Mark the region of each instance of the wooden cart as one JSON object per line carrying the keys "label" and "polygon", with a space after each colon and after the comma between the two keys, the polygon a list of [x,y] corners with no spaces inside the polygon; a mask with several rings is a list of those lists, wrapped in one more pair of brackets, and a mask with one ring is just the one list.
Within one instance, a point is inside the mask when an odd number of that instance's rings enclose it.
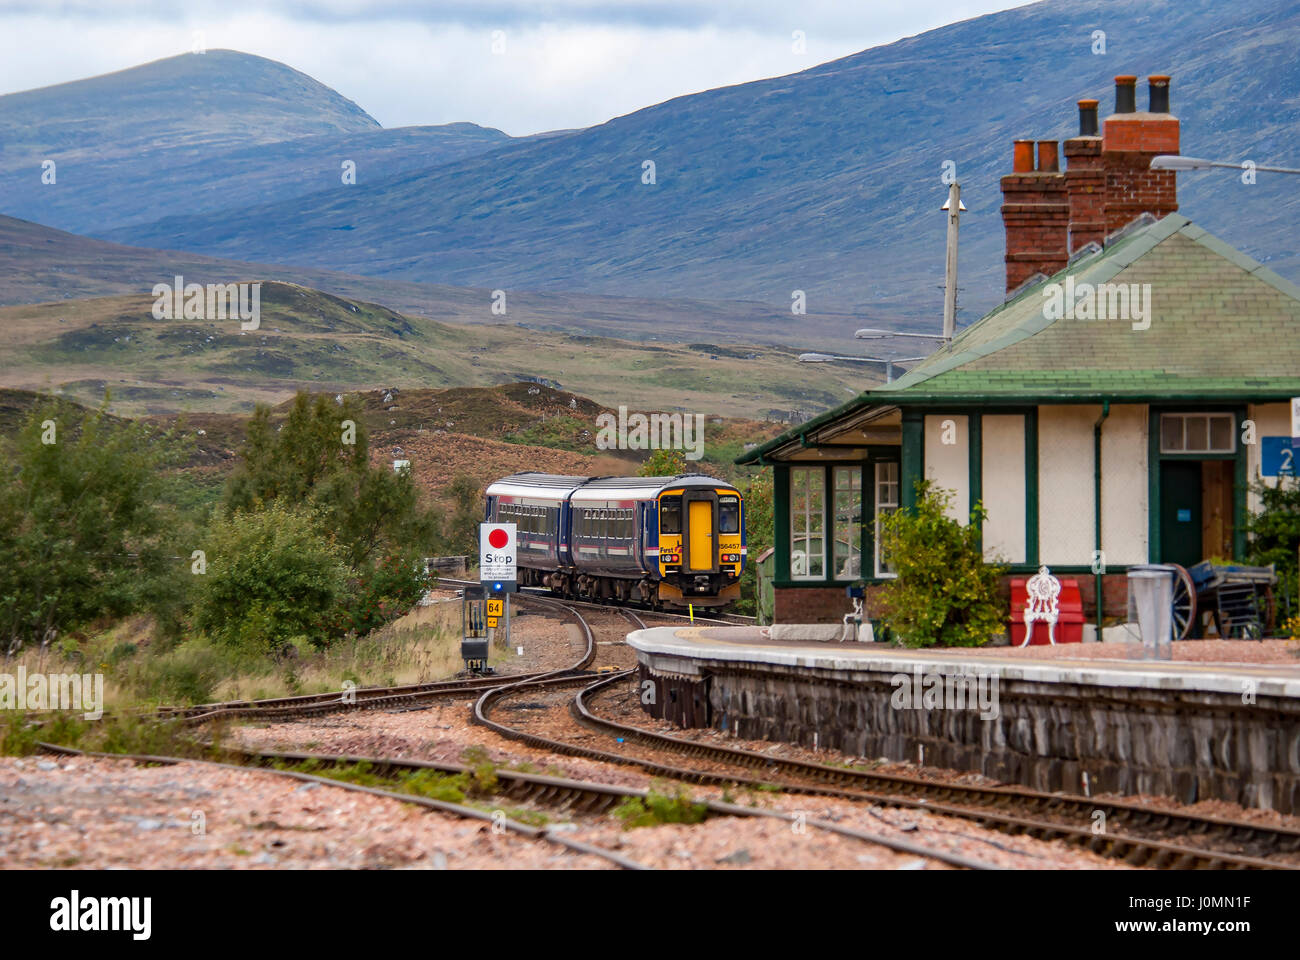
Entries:
{"label": "wooden cart", "polygon": [[1213,613],[1217,635],[1222,638],[1238,637],[1261,640],[1273,626],[1273,590],[1277,579],[1274,567],[1215,564],[1204,560],[1186,571],[1194,588],[1192,621],[1197,609]]}

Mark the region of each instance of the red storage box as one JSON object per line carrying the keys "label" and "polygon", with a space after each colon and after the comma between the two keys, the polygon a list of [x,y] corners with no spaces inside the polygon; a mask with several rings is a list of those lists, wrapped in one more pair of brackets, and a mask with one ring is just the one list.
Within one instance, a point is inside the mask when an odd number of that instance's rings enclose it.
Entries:
{"label": "red storage box", "polygon": [[[1055,628],[1056,643],[1071,643],[1082,642],[1084,617],[1081,596],[1077,579],[1061,578],[1061,592],[1059,598],[1059,615]],[[1026,630],[1023,613],[1028,601],[1026,587],[1027,577],[1011,578],[1011,611],[1009,621],[1011,646],[1019,646],[1024,642]],[[1037,619],[1034,623],[1031,645],[1049,645],[1049,622]]]}

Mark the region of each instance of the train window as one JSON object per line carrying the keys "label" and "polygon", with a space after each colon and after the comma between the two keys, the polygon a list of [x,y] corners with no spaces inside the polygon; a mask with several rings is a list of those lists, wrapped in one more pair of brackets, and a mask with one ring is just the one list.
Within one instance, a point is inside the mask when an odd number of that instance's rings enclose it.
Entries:
{"label": "train window", "polygon": [[740,508],[738,496],[721,496],[719,500],[719,532],[732,534],[740,532]]}
{"label": "train window", "polygon": [[661,520],[660,525],[661,533],[668,534],[680,534],[682,525],[681,520],[681,496],[665,497],[660,501]]}

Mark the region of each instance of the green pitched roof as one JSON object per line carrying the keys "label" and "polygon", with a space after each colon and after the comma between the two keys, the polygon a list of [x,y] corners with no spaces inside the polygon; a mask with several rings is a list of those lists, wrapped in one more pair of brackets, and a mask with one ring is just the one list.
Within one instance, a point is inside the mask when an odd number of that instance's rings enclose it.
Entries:
{"label": "green pitched roof", "polygon": [[[934,404],[982,404],[1171,398],[1240,399],[1279,399],[1300,394],[1300,288],[1176,214],[1130,228],[1101,250],[1080,256],[1057,275],[1025,289],[969,327],[898,380],[862,394],[842,406],[794,428],[737,460],[749,462],[814,428],[864,406]],[[1045,309],[1054,283],[1064,290],[1071,282],[1077,292],[1081,284],[1149,285],[1149,328],[1136,330],[1131,319],[1057,318]]]}

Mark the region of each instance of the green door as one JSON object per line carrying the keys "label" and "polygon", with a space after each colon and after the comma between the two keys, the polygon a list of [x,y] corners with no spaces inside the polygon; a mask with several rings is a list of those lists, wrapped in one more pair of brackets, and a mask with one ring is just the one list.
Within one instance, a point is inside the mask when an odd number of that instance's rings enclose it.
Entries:
{"label": "green door", "polygon": [[1166,461],[1160,463],[1160,561],[1166,563],[1175,563],[1188,567],[1202,561],[1202,467],[1199,461]]}

